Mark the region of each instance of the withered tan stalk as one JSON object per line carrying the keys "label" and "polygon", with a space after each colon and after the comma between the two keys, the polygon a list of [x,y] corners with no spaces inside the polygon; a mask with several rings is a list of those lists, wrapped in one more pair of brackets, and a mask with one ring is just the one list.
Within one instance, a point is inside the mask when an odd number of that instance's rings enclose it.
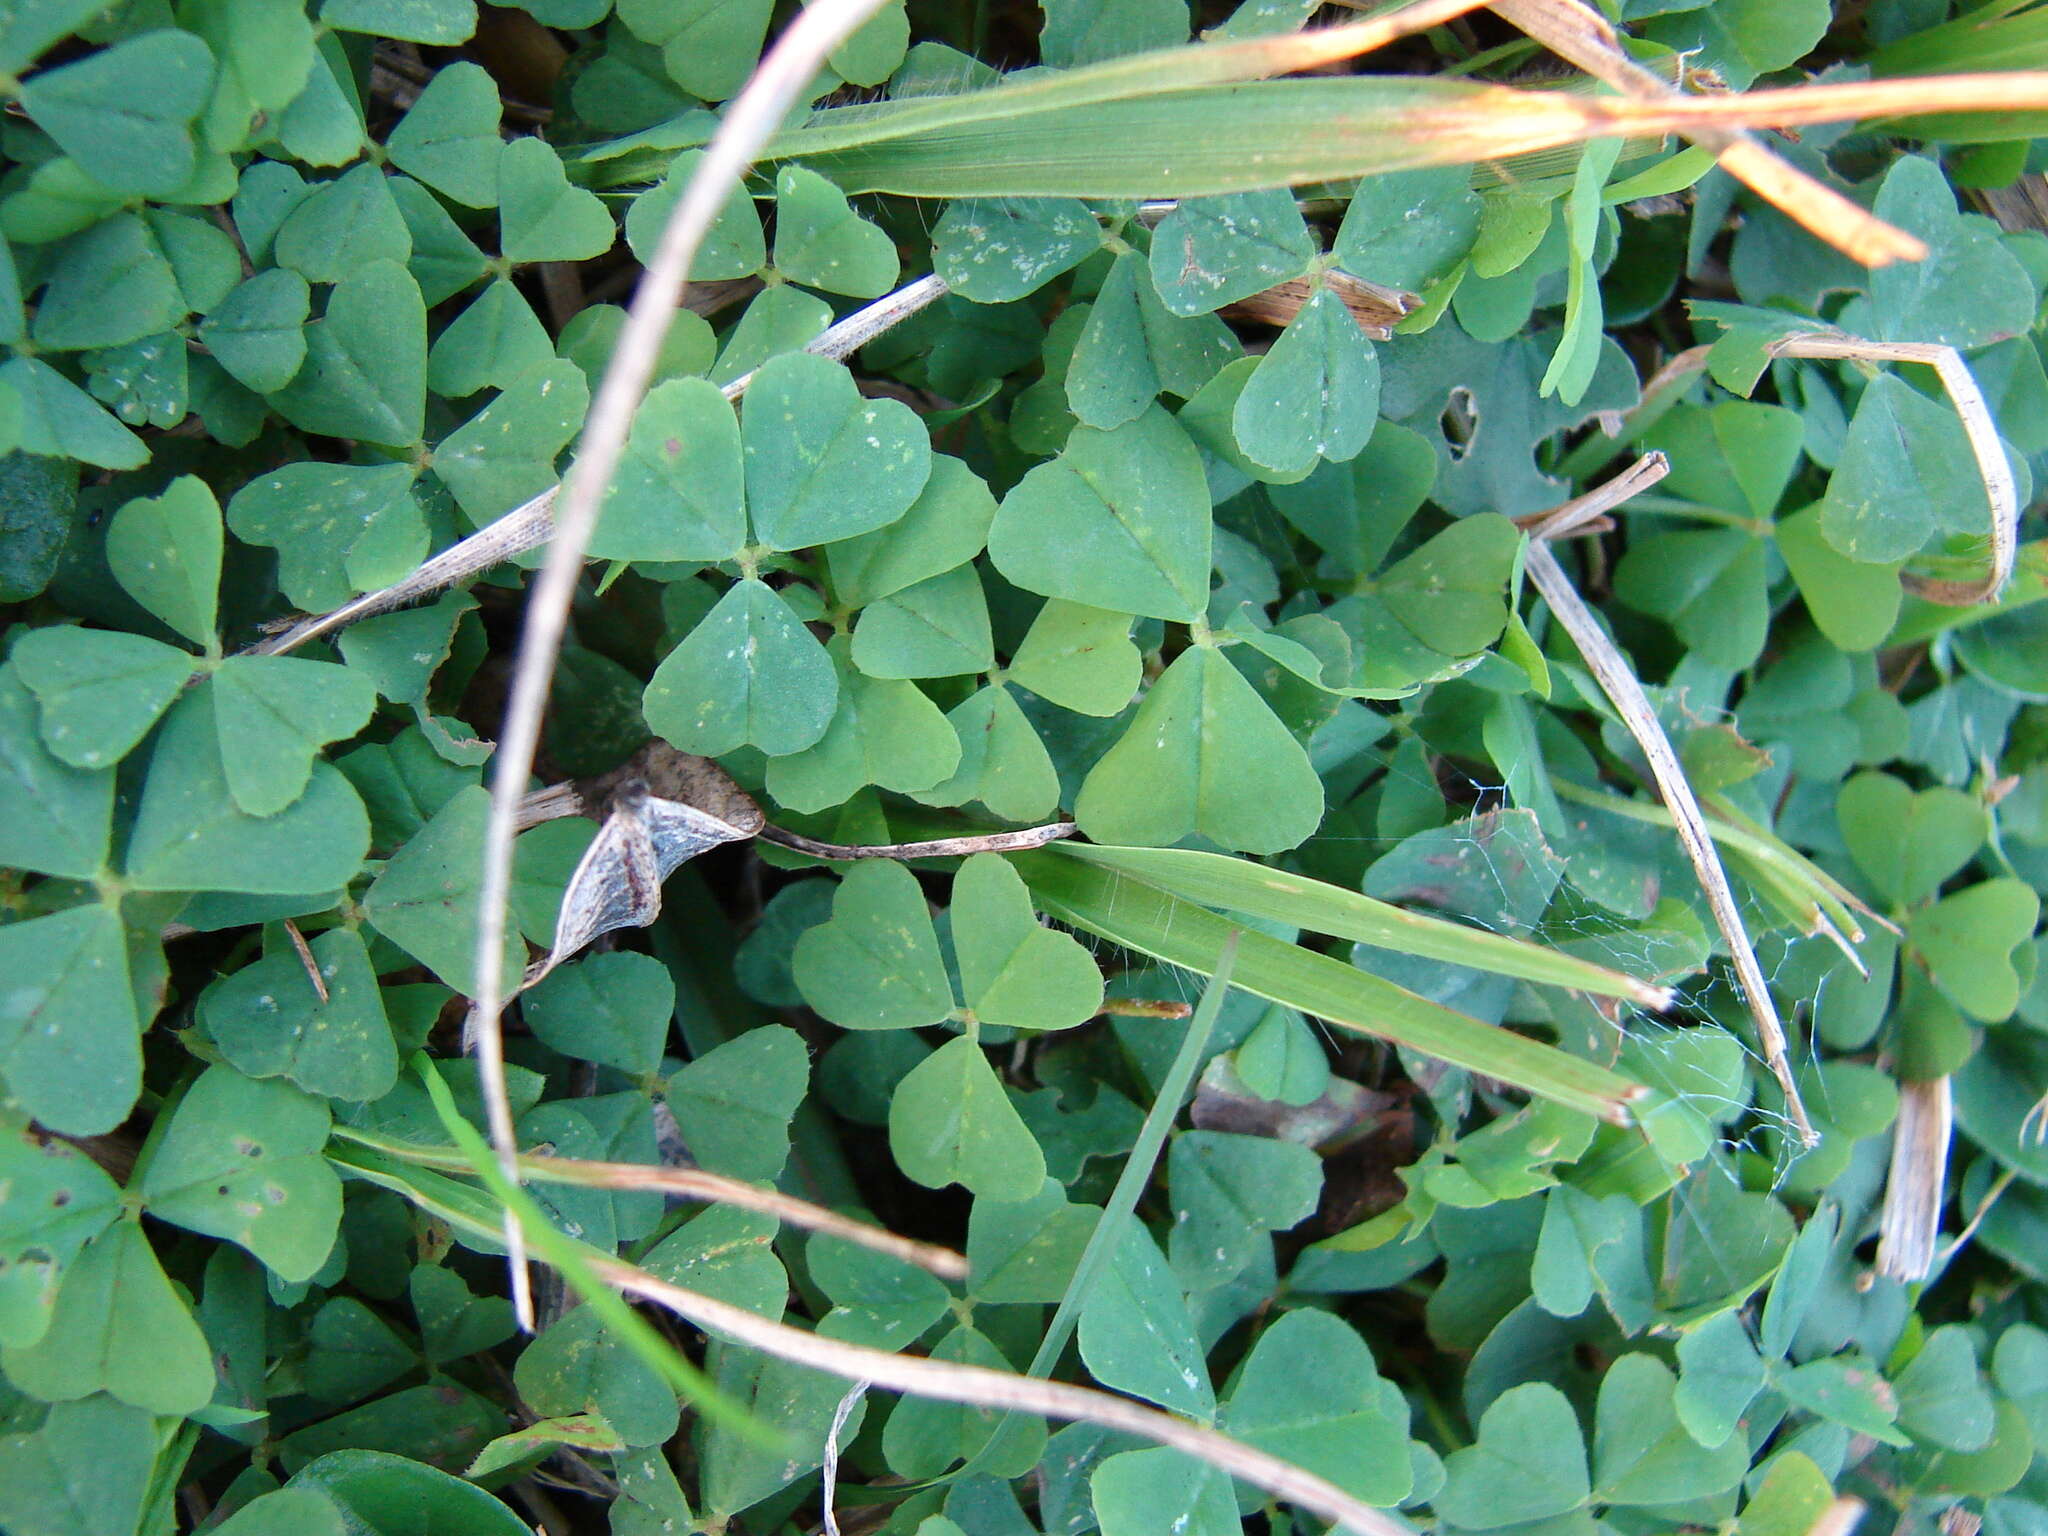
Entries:
{"label": "withered tan stalk", "polygon": [[728,1204],[771,1215],[798,1227],[827,1234],[895,1258],[949,1281],[965,1281],[969,1269],[965,1257],[948,1248],[904,1237],[775,1190],[699,1169],[557,1158],[527,1154],[520,1158],[518,1167],[534,1181],[591,1187],[658,1192],[698,1201]]}
{"label": "withered tan stalk", "polygon": [[[637,292],[588,418],[577,458],[555,513],[556,532],[527,607],[506,714],[494,760],[476,920],[478,1062],[492,1145],[506,1179],[516,1180],[517,1145],[506,1091],[500,1020],[504,992],[498,962],[506,927],[517,811],[538,745],[541,722],[577,581],[604,494],[622,456],[633,415],[650,382],[695,254],[732,191],[831,52],[880,8],[881,0],[815,0],[778,38],[730,106],[669,218]],[[508,1217],[505,1227],[515,1312],[523,1327],[533,1328],[533,1310],[520,1226]]]}
{"label": "withered tan stalk", "polygon": [[1078,829],[1073,822],[1059,822],[999,833],[973,834],[914,842],[872,845],[845,845],[823,842],[769,823],[757,835],[762,839],[817,858],[839,861],[882,858],[903,859],[967,856],[980,853],[1030,850],[1074,835]]}
{"label": "withered tan stalk", "polygon": [[[1690,140],[1714,152],[1720,166],[1815,235],[1863,265],[1876,267],[1898,260],[1918,260],[1926,256],[1925,242],[1895,227],[1790,164],[1738,130],[1703,127],[1685,133]],[[1666,81],[1628,56],[1606,19],[1581,0],[1492,0],[1491,9],[1558,56],[1624,94],[1640,100],[1658,101],[1680,96]]]}
{"label": "withered tan stalk", "polygon": [[1662,479],[1670,467],[1660,454],[1646,455],[1606,485],[1562,505],[1528,542],[1526,566],[1529,576],[1579,650],[1587,666],[1642,752],[1728,947],[1745,1002],[1755,1023],[1764,1057],[1785,1098],[1788,1117],[1805,1146],[1815,1145],[1819,1138],[1808,1117],[1791,1067],[1784,1030],[1701,810],[1675,752],[1633,670],[1591,612],[1548,547],[1543,526],[1569,526],[1585,517],[1602,514]]}
{"label": "withered tan stalk", "polygon": [[1919,597],[1945,606],[1968,607],[1997,598],[2011,578],[2016,557],[2019,510],[2014,479],[1993,417],[1969,367],[1955,347],[1939,344],[1870,341],[1837,333],[1799,333],[1772,344],[1776,355],[1800,358],[1914,362],[1933,367],[1959,416],[1987,497],[1990,564],[1983,578],[1966,582],[1940,580],[1901,572],[1902,585]]}
{"label": "withered tan stalk", "polygon": [[1881,1223],[1877,1265],[1879,1274],[1911,1283],[1926,1279],[1933,1265],[1943,1207],[1953,1114],[1950,1078],[1944,1076],[1933,1080],[1899,1082],[1900,1106],[1892,1131],[1893,1139]]}
{"label": "withered tan stalk", "polygon": [[769,1355],[851,1381],[921,1397],[1098,1425],[1127,1432],[1183,1453],[1363,1536],[1414,1536],[1410,1526],[1350,1496],[1334,1484],[1213,1429],[1105,1392],[991,1369],[881,1351],[808,1332],[661,1280],[622,1261],[592,1260],[592,1267],[618,1290],[657,1303],[713,1333]]}
{"label": "withered tan stalk", "polygon": [[[1795,332],[1774,340],[1769,347],[1774,356],[1815,360],[1890,361],[1924,364],[1934,369],[1960,419],[1986,496],[1988,563],[1984,576],[1972,581],[1952,581],[1901,571],[1900,582],[1912,594],[1944,606],[1969,607],[1995,600],[2009,583],[2017,560],[2019,508],[2015,482],[1993,416],[1967,363],[1956,348],[1942,344],[1873,341],[1837,332]],[[1699,344],[1668,358],[1643,385],[1640,401],[1630,414],[1635,419],[1671,391],[1683,388],[1707,363],[1711,347]]]}
{"label": "withered tan stalk", "polygon": [[[561,487],[551,487],[434,556],[393,585],[356,598],[327,613],[301,620],[247,648],[249,654],[282,654],[366,618],[406,607],[547,543],[554,533],[553,506]],[[841,360],[947,293],[947,285],[934,274],[912,282],[841,319],[808,343],[803,350]],[[721,387],[728,401],[742,397],[754,376],[751,372]]]}

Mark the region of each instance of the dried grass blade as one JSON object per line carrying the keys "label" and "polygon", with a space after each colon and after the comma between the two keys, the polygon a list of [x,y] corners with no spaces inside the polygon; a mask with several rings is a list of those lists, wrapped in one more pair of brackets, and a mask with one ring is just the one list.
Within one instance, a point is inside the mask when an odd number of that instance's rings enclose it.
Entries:
{"label": "dried grass blade", "polygon": [[592,1187],[657,1192],[699,1201],[732,1205],[772,1216],[799,1228],[825,1233],[879,1253],[884,1253],[945,1280],[964,1281],[969,1270],[965,1257],[951,1249],[905,1237],[783,1193],[701,1169],[578,1160],[529,1155],[520,1158],[520,1169],[535,1181]]}
{"label": "dried grass blade", "polygon": [[[815,0],[779,37],[733,102],[667,222],[637,292],[588,419],[575,465],[564,485],[547,560],[531,592],[491,779],[491,805],[484,843],[476,928],[479,1079],[499,1171],[508,1182],[517,1182],[517,1145],[506,1090],[500,1019],[503,996],[497,960],[505,934],[517,813],[538,744],[541,721],[577,580],[605,491],[620,461],[636,407],[651,382],[661,346],[678,307],[690,264],[730,193],[833,50],[880,8],[881,0]],[[523,1327],[533,1327],[533,1310],[519,1225],[508,1217],[506,1231],[515,1312]]]}
{"label": "dried grass blade", "polygon": [[[1362,75],[1188,86],[1185,73],[1163,92],[1152,82],[1081,103],[1040,95],[1037,81],[916,104],[917,119],[863,108],[837,108],[777,137],[765,157],[811,163],[847,189],[927,197],[1064,195],[1109,198],[1180,197],[1334,180],[1432,165],[1487,163],[1600,138],[1634,138],[1828,123],[1969,109],[2048,108],[2048,71],[1827,84],[1653,100],[1529,90],[1436,77]],[[1208,50],[1194,47],[1181,53],[1192,70]],[[1234,124],[1227,139],[1209,131],[1220,117]],[[1150,55],[1166,69],[1174,56]]]}
{"label": "dried grass blade", "polygon": [[[496,1232],[485,1231],[507,1241],[508,1257],[525,1254],[527,1232],[533,1231],[533,1248],[562,1274],[606,1327],[678,1395],[692,1402],[701,1412],[757,1444],[772,1445],[777,1437],[703,1374],[607,1285],[597,1269],[610,1258],[551,1226],[518,1184],[517,1177],[502,1170],[499,1157],[455,1107],[453,1097],[431,1060],[422,1053],[413,1058],[435,1114],[472,1171],[498,1201],[502,1219]],[[379,1181],[423,1205],[409,1182],[386,1179]],[[444,1179],[461,1191],[464,1199],[483,1193]],[[457,1209],[449,1218],[467,1228],[469,1218]],[[511,1242],[507,1228],[519,1234],[516,1247]]]}
{"label": "dried grass blade", "polygon": [[1412,1528],[1312,1474],[1214,1430],[1102,1391],[984,1368],[880,1351],[814,1334],[672,1284],[567,1236],[548,1224],[514,1179],[506,1176],[473,1128],[457,1113],[448,1089],[423,1056],[420,1070],[438,1117],[470,1165],[500,1201],[507,1220],[531,1229],[533,1248],[562,1271],[614,1331],[701,1408],[757,1443],[773,1441],[772,1433],[712,1386],[615,1293],[642,1297],[747,1348],[849,1380],[943,1401],[1089,1423],[1128,1432],[1187,1454],[1361,1536],[1413,1536]]}
{"label": "dried grass blade", "polygon": [[[1864,265],[1876,267],[1901,259],[1918,260],[1927,254],[1921,240],[1876,218],[1873,214],[1738,132],[1702,128],[1686,136],[1715,153],[1720,166],[1825,242]],[[1679,95],[1664,79],[1627,56],[1607,20],[1581,0],[1495,0],[1490,8],[1555,54],[1628,96],[1657,101]]]}
{"label": "dried grass blade", "polygon": [[[1533,582],[1578,648],[1587,665],[1646,758],[1659,792],[1674,817],[1676,830],[1727,943],[1745,1001],[1756,1024],[1764,1056],[1785,1097],[1788,1115],[1805,1146],[1819,1142],[1792,1073],[1784,1031],[1703,815],[1675,753],[1633,671],[1591,613],[1543,539],[1534,537],[1528,544],[1526,568]],[[1655,483],[1664,472],[1647,470],[1648,456],[1630,470],[1639,485]]]}
{"label": "dried grass blade", "polygon": [[[394,585],[358,597],[328,613],[299,621],[280,633],[247,648],[250,654],[281,654],[361,620],[407,606],[545,544],[554,533],[553,504],[561,489],[555,485],[432,557]],[[943,279],[928,274],[838,320],[804,347],[805,351],[841,360],[949,292]],[[743,396],[754,375],[750,372],[721,387],[728,401]]]}
{"label": "dried grass blade", "polygon": [[[827,1233],[892,1256],[949,1281],[966,1278],[967,1261],[951,1249],[906,1238],[776,1190],[695,1168],[571,1159],[525,1153],[519,1160],[520,1171],[531,1181],[591,1187],[648,1191],[698,1201],[729,1204],[773,1216],[795,1227]],[[468,1172],[471,1163],[459,1148],[427,1146],[338,1124],[333,1135],[406,1163],[443,1172]]]}
{"label": "dried grass blade", "polygon": [[798,127],[777,135],[767,146],[763,159],[814,156],[939,133],[986,129],[1000,138],[1007,125],[1020,120],[1210,86],[1227,86],[1327,65],[1357,56],[1481,8],[1487,0],[1417,0],[1385,15],[1311,31],[1150,51],[954,96],[921,98],[825,109]]}
{"label": "dried grass blade", "polygon": [[1933,1267],[1945,1192],[1953,1113],[1950,1079],[1946,1076],[1930,1080],[1899,1082],[1900,1106],[1893,1128],[1893,1140],[1881,1222],[1877,1267],[1879,1274],[1911,1283],[1926,1279]]}

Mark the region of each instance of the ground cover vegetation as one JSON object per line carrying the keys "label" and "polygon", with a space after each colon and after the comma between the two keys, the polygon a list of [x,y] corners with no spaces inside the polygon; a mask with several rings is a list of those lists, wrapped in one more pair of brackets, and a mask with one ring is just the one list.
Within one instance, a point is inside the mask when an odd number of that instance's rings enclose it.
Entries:
{"label": "ground cover vegetation", "polygon": [[2048,451],[2045,9],[2026,0],[1426,0],[1407,7],[1212,0],[524,0],[17,0],[0,20],[0,1531],[10,1536],[451,1536],[844,1531],[910,1536],[1233,1536],[1240,1532],[2048,1532],[2048,967],[2036,930],[2048,863],[2048,552],[2026,520]]}

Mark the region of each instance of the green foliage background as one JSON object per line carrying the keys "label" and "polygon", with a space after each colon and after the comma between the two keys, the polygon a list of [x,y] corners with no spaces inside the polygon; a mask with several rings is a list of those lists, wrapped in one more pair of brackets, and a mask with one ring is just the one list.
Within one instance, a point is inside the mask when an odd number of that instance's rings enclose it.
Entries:
{"label": "green foliage background", "polygon": [[[561,1231],[673,1281],[837,1339],[1099,1384],[1218,1427],[1433,1531],[1804,1533],[1839,1492],[1865,1501],[1864,1532],[2048,1526],[2048,1152],[2048,971],[2035,933],[2048,850],[2048,556],[2029,543],[2004,601],[1965,611],[1902,596],[1900,574],[1965,575],[1982,563],[1984,503],[1959,422],[1927,369],[1769,358],[1788,329],[1956,346],[1969,358],[2028,501],[2048,447],[2040,326],[2048,237],[2009,218],[2038,124],[1979,118],[1811,129],[1780,153],[1929,245],[1929,259],[1870,272],[1831,252],[1684,145],[1635,143],[1176,201],[866,196],[949,151],[776,152],[719,220],[605,506],[543,742],[544,783],[605,773],[652,739],[718,760],[784,828],[870,844],[1072,817],[1095,850],[835,866],[750,844],[683,868],[655,925],[562,966],[519,1000],[508,1049],[520,1140],[570,1158],[698,1163],[964,1250],[963,1284],[746,1212],[595,1188],[534,1186]],[[0,1093],[0,1530],[11,1535],[809,1531],[840,1380],[676,1329],[716,1386],[780,1439],[680,1400],[640,1341],[556,1285],[536,1337],[514,1330],[489,1198],[464,1175],[414,1060],[423,1050],[481,1124],[461,1035],[491,748],[526,574],[521,563],[287,657],[250,653],[266,623],[376,590],[558,482],[664,216],[787,7],[765,0],[118,0],[23,0],[0,11]],[[1298,1518],[1171,1449],[876,1392],[843,1417],[840,1504],[902,1536],[1225,1536]],[[1710,812],[1794,1043],[1819,1145],[1801,1149],[1635,746],[1523,574],[1519,517],[1560,503],[1637,447],[1665,452],[1672,475],[1563,556],[1644,679]],[[834,54],[814,105],[959,98],[999,77],[1306,25],[1307,0],[893,3]],[[1635,55],[1729,85],[2038,63],[2041,9],[2001,0],[1953,21],[1948,0],[1609,0]],[[1900,1082],[1953,1089],[1944,1243],[1924,1284],[1872,1267]],[[572,817],[520,836],[505,980],[550,943],[564,886],[596,827]],[[1482,16],[1401,44],[1388,70],[1513,78],[1538,52]],[[835,318],[930,271],[950,292],[840,364],[803,350]],[[948,176],[1087,181],[1087,141],[1029,168],[998,131]],[[1234,990],[1211,1022],[1157,1007],[1194,997],[1231,926],[1246,929]],[[1380,341],[1352,320],[1349,277],[1413,292],[1420,306]],[[1679,986],[1661,1017],[1600,996],[1595,964]],[[1528,943],[1395,936],[1384,901]],[[1227,307],[1299,278],[1307,290],[1279,326]],[[1644,401],[1654,368],[1699,343],[1706,373]],[[1597,1119],[1638,1083],[1631,1124]]]}

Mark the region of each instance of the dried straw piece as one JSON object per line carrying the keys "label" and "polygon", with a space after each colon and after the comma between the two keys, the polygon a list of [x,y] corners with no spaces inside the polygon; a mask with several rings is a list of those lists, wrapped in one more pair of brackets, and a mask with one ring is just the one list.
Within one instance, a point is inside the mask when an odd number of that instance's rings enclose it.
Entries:
{"label": "dried straw piece", "polygon": [[1530,538],[1525,568],[1642,751],[1730,952],[1740,987],[1757,1029],[1765,1059],[1785,1098],[1788,1116],[1805,1146],[1820,1140],[1808,1117],[1791,1068],[1784,1030],[1702,813],[1675,752],[1631,668],[1599,624],[1548,547],[1549,529],[1567,530],[1610,510],[1664,477],[1670,467],[1661,454],[1649,454],[1603,486],[1559,506]]}
{"label": "dried straw piece", "polygon": [[[1817,237],[1863,265],[1877,267],[1902,259],[1919,260],[1928,253],[1923,241],[1876,218],[1873,214],[1796,168],[1739,131],[1702,127],[1683,131],[1688,139],[1716,153],[1719,165]],[[1607,20],[1580,0],[1493,0],[1491,9],[1553,53],[1624,94],[1640,100],[1656,101],[1682,97],[1670,84],[1626,55]]]}
{"label": "dried straw piece", "polygon": [[294,922],[287,918],[283,922],[283,926],[321,1005],[326,1006],[330,1001],[330,993],[320,967],[303,935]]}
{"label": "dried straw piece", "polygon": [[1361,1536],[1413,1536],[1412,1527],[1364,1503],[1325,1480],[1212,1429],[1114,1395],[1061,1382],[1039,1380],[1002,1371],[877,1350],[810,1333],[664,1281],[621,1261],[592,1259],[592,1268],[619,1291],[655,1302],[703,1328],[765,1354],[852,1381],[925,1398],[1093,1424],[1133,1434],[1184,1453]]}
{"label": "dried straw piece", "polygon": [[[1380,342],[1391,338],[1395,324],[1423,303],[1417,294],[1364,280],[1337,268],[1325,269],[1320,282],[1338,296],[1366,336]],[[1220,313],[1226,317],[1285,328],[1314,293],[1318,279],[1304,274],[1225,306]]]}
{"label": "dried straw piece", "polygon": [[893,1257],[948,1281],[964,1281],[968,1274],[968,1261],[954,1250],[904,1237],[777,1191],[696,1168],[596,1161],[528,1155],[519,1158],[520,1170],[534,1181],[590,1187],[655,1192],[710,1203],[730,1204],[776,1217],[790,1225],[827,1234]]}
{"label": "dried straw piece", "polygon": [[1952,1128],[1952,1091],[1949,1077],[1902,1082],[1882,1215],[1877,1267],[1879,1274],[1911,1283],[1926,1279],[1933,1266],[1945,1193],[1945,1180]]}
{"label": "dried straw piece", "polygon": [[935,858],[1030,850],[1073,835],[1078,829],[1074,823],[1062,821],[1008,832],[964,835],[956,837],[880,845],[843,845],[824,842],[772,825],[764,826],[758,834],[762,839],[817,858],[835,860]]}
{"label": "dried straw piece", "polygon": [[2038,172],[2027,172],[2005,187],[1974,190],[1971,195],[2006,232],[2015,233],[2027,230],[2048,230],[2048,177]]}
{"label": "dried straw piece", "polygon": [[[366,618],[408,606],[547,543],[554,533],[553,505],[561,487],[550,488],[430,558],[394,585],[358,597],[323,615],[303,619],[247,649],[250,654],[282,654]],[[838,360],[846,357],[950,291],[936,275],[920,278],[843,318],[806,345],[804,350]],[[743,396],[754,375],[750,372],[721,388],[728,401]]]}

